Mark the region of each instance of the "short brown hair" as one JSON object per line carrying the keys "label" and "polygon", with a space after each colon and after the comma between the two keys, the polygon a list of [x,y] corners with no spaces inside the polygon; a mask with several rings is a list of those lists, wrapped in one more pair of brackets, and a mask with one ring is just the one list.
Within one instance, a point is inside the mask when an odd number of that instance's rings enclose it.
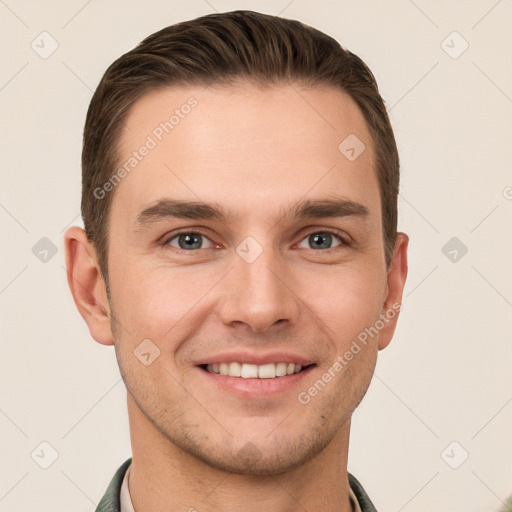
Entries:
{"label": "short brown hair", "polygon": [[138,98],[150,91],[176,85],[203,85],[229,83],[236,79],[246,79],[260,85],[298,82],[308,86],[329,85],[341,89],[350,95],[362,111],[373,140],[376,152],[376,166],[382,206],[383,239],[386,263],[389,267],[397,232],[397,200],[399,184],[399,157],[391,125],[375,79],[371,71],[359,57],[342,47],[336,40],[317,30],[298,21],[254,12],[240,11],[212,14],[167,27],[149,36],[110,65],[103,76],[92,98],[88,111],[84,130],[82,160],[82,215],[87,236],[95,247],[102,273],[108,285],[108,237],[109,213],[114,191],[99,199],[94,191],[108,181],[119,164],[119,141],[127,114]]}

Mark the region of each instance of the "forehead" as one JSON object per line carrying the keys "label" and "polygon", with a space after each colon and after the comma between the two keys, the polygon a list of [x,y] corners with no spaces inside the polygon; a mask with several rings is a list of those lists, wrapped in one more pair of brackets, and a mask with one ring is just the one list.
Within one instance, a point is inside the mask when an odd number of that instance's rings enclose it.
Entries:
{"label": "forehead", "polygon": [[380,201],[374,165],[375,160],[373,143],[360,108],[345,91],[326,86],[307,88],[294,84],[261,87],[245,83],[235,85],[202,87],[184,86],[161,89],[146,94],[134,104],[127,117],[119,144],[120,156],[119,168],[124,168],[123,178],[116,186],[112,210],[121,208],[133,218],[141,208],[166,197],[221,203],[226,202],[232,211],[242,214],[257,210],[260,215],[276,204],[276,210],[284,203],[290,203],[303,197],[335,194],[363,204],[377,216],[380,210]]}

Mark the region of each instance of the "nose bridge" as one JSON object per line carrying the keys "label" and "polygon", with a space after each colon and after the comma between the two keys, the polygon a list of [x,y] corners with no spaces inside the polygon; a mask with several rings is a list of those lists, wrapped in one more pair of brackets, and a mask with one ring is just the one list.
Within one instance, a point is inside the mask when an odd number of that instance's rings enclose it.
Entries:
{"label": "nose bridge", "polygon": [[297,299],[294,294],[286,283],[284,263],[275,250],[269,237],[259,237],[260,242],[250,235],[238,245],[233,256],[233,269],[229,276],[228,288],[221,314],[225,323],[242,322],[249,325],[254,331],[261,332],[266,330],[279,321],[294,321],[298,310]]}

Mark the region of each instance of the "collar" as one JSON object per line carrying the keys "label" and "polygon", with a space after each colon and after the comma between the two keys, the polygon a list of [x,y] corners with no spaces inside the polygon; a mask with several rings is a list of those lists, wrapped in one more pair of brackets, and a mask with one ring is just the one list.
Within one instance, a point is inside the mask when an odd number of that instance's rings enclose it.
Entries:
{"label": "collar", "polygon": [[[134,510],[129,491],[129,481],[130,467],[132,459],[128,458],[117,471],[109,485],[105,494],[97,507],[96,512],[135,512]],[[349,497],[353,508],[353,512],[377,512],[370,499],[357,479],[348,472],[349,486]]]}

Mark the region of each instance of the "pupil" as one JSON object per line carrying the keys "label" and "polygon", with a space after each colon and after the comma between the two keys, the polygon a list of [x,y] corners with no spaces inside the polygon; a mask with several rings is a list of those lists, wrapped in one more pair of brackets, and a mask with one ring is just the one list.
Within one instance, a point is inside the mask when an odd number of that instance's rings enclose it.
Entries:
{"label": "pupil", "polygon": [[318,249],[318,247],[329,248],[329,241],[331,237],[332,236],[327,233],[323,234],[317,234],[313,235],[313,243]]}
{"label": "pupil", "polygon": [[[200,248],[201,243],[196,241],[199,240],[199,239],[197,235],[193,235],[188,234],[180,236],[180,247],[185,249],[196,248]],[[181,242],[184,241],[183,245]],[[194,243],[196,247],[192,247],[194,246]]]}

